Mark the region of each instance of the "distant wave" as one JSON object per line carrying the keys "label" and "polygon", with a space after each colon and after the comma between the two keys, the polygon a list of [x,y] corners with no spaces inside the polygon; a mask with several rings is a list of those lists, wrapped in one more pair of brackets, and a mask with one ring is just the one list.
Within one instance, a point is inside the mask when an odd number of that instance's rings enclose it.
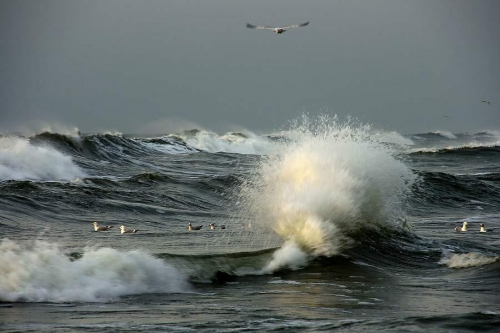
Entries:
{"label": "distant wave", "polygon": [[178,136],[174,135],[169,135],[155,138],[135,139],[137,140],[147,147],[164,153],[172,154],[193,153],[201,151],[194,147],[188,145],[183,139]]}
{"label": "distant wave", "polygon": [[221,152],[245,154],[268,154],[274,147],[274,142],[265,136],[260,136],[248,131],[243,133],[237,132],[232,132],[221,135],[207,131],[194,129],[194,130],[185,131],[173,136],[179,138],[185,142],[190,146],[197,149],[213,153]]}
{"label": "distant wave", "polygon": [[470,154],[493,153],[500,153],[500,141],[493,143],[467,143],[462,145],[443,147],[421,148],[416,148],[409,151],[410,154]]}
{"label": "distant wave", "polygon": [[434,132],[418,133],[413,134],[409,135],[413,138],[422,139],[445,139],[452,140],[464,138],[500,138],[500,133],[495,131],[485,131],[474,133],[467,133],[469,132],[461,133],[453,133],[449,131],[432,131]]}
{"label": "distant wave", "polygon": [[1,268],[0,281],[0,301],[57,302],[103,302],[120,296],[143,293],[171,293],[188,292],[190,288],[185,277],[174,268],[167,264],[162,260],[140,251],[121,251],[109,248],[87,249],[78,260],[74,260],[65,254],[57,245],[38,241],[30,245],[22,244],[10,240],[2,239],[0,245],[0,264]]}
{"label": "distant wave", "polygon": [[482,145],[494,145],[500,141],[500,133],[493,131],[485,131],[474,133],[453,133],[446,131],[434,131],[436,132],[431,132],[409,135],[408,137],[416,143],[417,145],[424,146],[431,149],[440,149],[448,147],[456,147]]}
{"label": "distant wave", "polygon": [[120,133],[90,134],[85,135],[77,134],[65,134],[45,132],[27,137],[0,135],[0,139],[12,137],[24,138],[34,145],[49,145],[61,151],[82,155],[88,157],[111,159],[125,154],[136,155],[152,150],[169,154],[192,153],[203,151],[214,153],[221,152],[245,154],[265,154],[272,150],[276,142],[265,136],[260,136],[249,131],[241,132],[231,132],[221,135],[207,131],[195,129],[179,133],[156,137],[137,137],[124,135]]}
{"label": "distant wave", "polygon": [[430,134],[434,134],[448,139],[456,139],[457,137],[452,133],[448,131],[437,131],[435,132],[430,132]]}

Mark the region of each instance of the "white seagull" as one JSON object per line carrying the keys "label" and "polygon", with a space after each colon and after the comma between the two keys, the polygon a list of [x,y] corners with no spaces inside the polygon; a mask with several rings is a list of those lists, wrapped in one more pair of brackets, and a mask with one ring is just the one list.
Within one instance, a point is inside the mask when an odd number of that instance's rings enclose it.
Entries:
{"label": "white seagull", "polygon": [[99,227],[97,222],[93,222],[94,230],[94,231],[98,232],[96,231],[108,231],[108,230],[113,228],[113,226],[108,226],[110,225],[104,226]]}
{"label": "white seagull", "polygon": [[125,226],[121,225],[123,226],[120,226],[120,227],[121,234],[128,233],[126,234],[131,233],[135,233],[140,230],[138,229],[125,229]]}
{"label": "white seagull", "polygon": [[467,222],[463,222],[463,226],[462,227],[456,226],[455,229],[456,232],[463,232],[467,231],[467,224],[468,224]]}
{"label": "white seagull", "polygon": [[304,23],[298,24],[290,25],[282,27],[261,26],[257,26],[247,23],[246,22],[246,27],[251,29],[255,29],[262,30],[262,29],[273,30],[277,35],[281,34],[289,29],[299,27],[303,27],[308,25],[309,23],[309,21]]}

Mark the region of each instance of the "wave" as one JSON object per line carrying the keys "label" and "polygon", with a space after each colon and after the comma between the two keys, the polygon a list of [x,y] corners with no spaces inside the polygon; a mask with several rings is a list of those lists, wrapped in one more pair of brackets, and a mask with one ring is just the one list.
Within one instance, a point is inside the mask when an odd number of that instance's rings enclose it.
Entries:
{"label": "wave", "polygon": [[438,264],[445,265],[450,268],[466,268],[487,265],[497,262],[500,258],[498,256],[494,257],[475,252],[466,253],[462,254],[453,254],[449,252],[444,252],[443,257]]}
{"label": "wave", "polygon": [[456,146],[438,147],[416,148],[409,151],[410,154],[436,154],[449,155],[453,154],[460,155],[467,155],[490,154],[496,154],[500,153],[500,142],[490,143],[468,143]]}
{"label": "wave", "polygon": [[194,147],[189,146],[183,139],[175,135],[168,135],[170,136],[165,136],[154,138],[141,139],[142,144],[151,149],[153,149],[165,153],[172,154],[193,153],[201,151]]}
{"label": "wave", "polygon": [[3,239],[0,244],[0,301],[59,302],[103,302],[120,296],[143,293],[174,293],[189,292],[190,288],[185,277],[174,268],[162,260],[140,251],[120,251],[110,248],[86,249],[79,259],[75,260],[65,254],[57,245],[39,241],[29,245],[23,245],[7,239]]}
{"label": "wave", "polygon": [[244,211],[256,221],[271,228],[285,240],[285,245],[276,252],[274,260],[269,263],[267,270],[271,271],[284,267],[295,268],[303,266],[312,258],[319,256],[331,256],[340,253],[355,242],[351,235],[363,229],[389,230],[393,228],[401,228],[401,218],[404,214],[402,207],[402,202],[416,176],[402,161],[394,157],[395,151],[377,137],[369,126],[355,126],[350,123],[338,124],[335,119],[321,118],[317,122],[301,124],[294,131],[294,139],[264,160],[250,180],[242,186],[241,194]]}
{"label": "wave", "polygon": [[435,140],[447,140],[449,141],[457,139],[475,139],[473,138],[482,139],[495,139],[500,138],[500,132],[494,131],[483,131],[475,133],[471,133],[467,132],[463,133],[454,133],[447,131],[443,131],[439,130],[439,131],[428,132],[424,133],[411,134],[410,137],[419,141],[424,140],[430,141]]}
{"label": "wave", "polygon": [[0,137],[0,180],[72,180],[87,176],[73,161],[71,157],[63,154],[57,150],[50,146],[40,145],[35,145],[25,138],[15,137]]}
{"label": "wave", "polygon": [[443,131],[437,131],[433,132],[409,135],[408,137],[420,148],[414,150],[417,151],[423,148],[423,152],[427,151],[432,152],[444,149],[458,149],[462,147],[467,147],[472,148],[484,146],[492,146],[499,145],[500,139],[500,132],[486,131],[471,134],[471,133],[454,133]]}
{"label": "wave", "polygon": [[88,158],[101,159],[112,161],[132,156],[141,156],[145,154],[156,152],[161,152],[171,154],[198,152],[199,150],[188,146],[183,140],[172,137],[144,138],[140,138],[126,136],[120,133],[110,133],[81,135],[69,135],[57,133],[43,132],[29,137],[30,143],[41,145],[49,145],[59,150]]}
{"label": "wave", "polygon": [[467,208],[475,210],[479,207],[482,209],[491,209],[496,210],[500,204],[499,187],[498,182],[500,175],[493,173],[488,173],[456,175],[440,172],[426,172],[418,171],[420,181],[412,187],[412,196],[408,198],[413,210],[422,209],[427,211],[433,207],[441,209],[450,208],[450,209]]}
{"label": "wave", "polygon": [[175,137],[179,138],[185,142],[190,146],[203,151],[214,153],[223,152],[227,153],[250,154],[259,155],[268,153],[274,149],[274,142],[265,136],[259,136],[249,131],[245,131],[244,133],[236,132],[227,133],[221,136],[215,133],[207,131],[194,129],[194,130],[185,131],[175,135]]}
{"label": "wave", "polygon": [[[83,135],[79,132],[70,134],[44,132],[29,137],[28,139],[31,144],[39,146],[46,145],[66,153],[75,154],[89,158],[99,158],[107,160],[119,159],[125,156],[137,156],[149,153],[183,154],[204,151],[211,153],[222,152],[244,154],[265,154],[272,149],[276,142],[265,136],[260,136],[248,131],[242,132],[232,132],[221,135],[207,131],[194,129],[177,134],[155,137],[134,137],[116,133],[93,134]],[[0,138],[10,137],[0,135]]]}

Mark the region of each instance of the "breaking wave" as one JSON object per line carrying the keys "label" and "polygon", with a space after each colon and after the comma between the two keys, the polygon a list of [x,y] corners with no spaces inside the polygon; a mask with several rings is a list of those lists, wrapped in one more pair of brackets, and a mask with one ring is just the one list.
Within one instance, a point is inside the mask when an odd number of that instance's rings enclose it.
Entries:
{"label": "breaking wave", "polygon": [[0,137],[0,180],[21,180],[25,179],[38,180],[73,180],[77,178],[85,177],[86,175],[72,160],[71,156],[67,156],[50,146],[46,145],[34,145],[26,139],[17,137]]}
{"label": "breaking wave", "polygon": [[351,246],[354,241],[352,235],[366,229],[383,231],[401,227],[400,221],[403,216],[402,202],[415,177],[409,168],[401,161],[394,157],[395,151],[375,134],[369,126],[355,125],[350,123],[340,124],[334,119],[322,118],[315,123],[305,123],[293,129],[294,135],[292,141],[285,145],[278,151],[264,160],[256,172],[252,180],[243,186],[242,195],[245,207],[258,222],[271,228],[285,240],[285,245],[276,253],[274,259],[265,270],[270,271],[285,267],[294,268],[302,266],[311,258],[319,256],[332,256]]}
{"label": "breaking wave", "polygon": [[57,245],[38,241],[28,247],[7,239],[3,239],[0,244],[0,301],[59,302],[103,302],[120,296],[143,293],[170,293],[189,292],[189,287],[186,278],[175,269],[161,260],[141,251],[120,251],[110,248],[86,249],[81,258],[74,260],[65,254]]}
{"label": "breaking wave", "polygon": [[188,130],[174,136],[181,139],[188,144],[188,145],[197,149],[213,153],[221,152],[245,154],[267,154],[272,150],[274,146],[273,142],[264,136],[259,136],[251,132],[247,131],[243,133],[235,132],[231,132],[221,136],[212,132],[201,130]]}

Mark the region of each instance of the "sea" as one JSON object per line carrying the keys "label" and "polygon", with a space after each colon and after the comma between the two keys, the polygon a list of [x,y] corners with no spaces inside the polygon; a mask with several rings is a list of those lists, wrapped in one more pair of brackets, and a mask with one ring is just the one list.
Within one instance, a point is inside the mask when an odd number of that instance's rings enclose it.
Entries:
{"label": "sea", "polygon": [[[244,130],[222,134],[200,129],[153,135],[113,133],[80,133],[79,129],[0,134],[0,332],[500,332],[500,132],[451,133],[446,131],[406,134],[380,129],[352,120],[340,121],[337,117],[323,116],[314,118],[302,117],[271,133],[256,133]],[[93,222],[110,229],[95,232]],[[137,232],[121,234],[120,226]]]}

